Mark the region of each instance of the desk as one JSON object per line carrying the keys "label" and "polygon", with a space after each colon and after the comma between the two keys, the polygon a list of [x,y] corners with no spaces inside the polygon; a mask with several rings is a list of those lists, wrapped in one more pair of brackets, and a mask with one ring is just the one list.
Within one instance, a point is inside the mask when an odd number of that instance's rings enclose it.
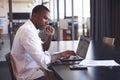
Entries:
{"label": "desk", "polygon": [[[88,67],[88,70],[71,70],[69,69],[69,65],[52,65],[52,69],[54,70],[55,74],[56,77],[60,79],[58,80],[120,80],[120,67]],[[112,59],[114,58],[113,55],[115,52],[114,48],[111,46],[101,43],[96,43],[93,41],[91,41],[89,46],[87,54],[86,59],[94,60],[95,58],[95,60]]]}

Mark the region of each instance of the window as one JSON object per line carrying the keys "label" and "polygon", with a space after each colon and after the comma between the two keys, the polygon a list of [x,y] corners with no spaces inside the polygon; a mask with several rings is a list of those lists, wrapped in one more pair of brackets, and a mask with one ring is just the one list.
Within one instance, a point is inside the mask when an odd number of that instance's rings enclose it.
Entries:
{"label": "window", "polygon": [[[51,13],[51,19],[55,22],[59,22],[58,26],[59,26],[61,36],[60,36],[61,38],[59,39],[64,40],[63,35],[68,34],[69,34],[69,36],[66,40],[73,39],[69,37],[73,37],[72,36],[72,31],[73,29],[69,27],[71,26],[72,28],[72,26],[76,29],[77,29],[78,34],[76,33],[74,33],[77,38],[75,39],[79,39],[79,36],[83,35],[84,36],[88,36],[86,37],[90,36],[90,0],[50,0],[50,8],[49,6]],[[70,26],[70,22],[72,23],[73,21],[73,25],[71,24]],[[73,18],[72,16],[74,16],[74,20]],[[59,6],[56,5],[60,4],[59,5]],[[59,21],[58,19],[59,17]],[[75,28],[76,27],[78,28]],[[67,38],[67,35],[66,36]]]}

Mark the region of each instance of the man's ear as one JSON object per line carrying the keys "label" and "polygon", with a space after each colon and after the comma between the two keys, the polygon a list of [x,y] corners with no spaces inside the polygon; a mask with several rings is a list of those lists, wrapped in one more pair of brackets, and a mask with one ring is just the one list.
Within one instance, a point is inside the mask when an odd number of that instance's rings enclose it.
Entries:
{"label": "man's ear", "polygon": [[35,19],[33,20],[38,19],[38,14],[34,13],[33,12],[32,18]]}
{"label": "man's ear", "polygon": [[38,14],[34,13],[33,12],[31,19],[31,20],[35,26],[37,23],[39,18]]}
{"label": "man's ear", "polygon": [[38,23],[39,19],[39,15],[35,13],[32,15],[32,21],[34,24],[34,25]]}

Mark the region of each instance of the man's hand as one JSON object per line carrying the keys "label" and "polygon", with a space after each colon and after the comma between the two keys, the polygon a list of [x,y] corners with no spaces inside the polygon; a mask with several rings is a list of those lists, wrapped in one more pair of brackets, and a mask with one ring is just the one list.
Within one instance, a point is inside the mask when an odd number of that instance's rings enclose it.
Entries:
{"label": "man's hand", "polygon": [[53,36],[55,32],[55,30],[51,25],[50,27],[49,25],[45,27],[45,31],[47,35]]}
{"label": "man's hand", "polygon": [[76,55],[74,51],[70,50],[66,50],[68,51],[61,52],[61,57],[66,58],[70,57],[72,55]]}
{"label": "man's hand", "polygon": [[42,38],[40,39],[44,41],[43,45],[43,49],[44,51],[47,50],[45,51],[49,50],[50,44],[52,40],[52,38],[55,32],[55,29],[51,26],[47,25],[39,35],[40,37]]}
{"label": "man's hand", "polygon": [[51,62],[55,62],[56,61],[62,57],[63,58],[67,58],[71,56],[72,55],[76,55],[74,51],[70,50],[66,50],[66,51],[55,54],[51,55]]}

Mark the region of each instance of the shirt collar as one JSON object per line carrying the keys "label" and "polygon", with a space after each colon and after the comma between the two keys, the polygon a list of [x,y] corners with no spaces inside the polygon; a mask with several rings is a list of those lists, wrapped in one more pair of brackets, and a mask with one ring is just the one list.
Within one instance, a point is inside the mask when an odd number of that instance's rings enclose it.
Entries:
{"label": "shirt collar", "polygon": [[40,31],[40,30],[35,27],[31,20],[28,20],[28,23],[32,26],[30,27],[34,28],[34,31],[35,29],[38,34]]}

